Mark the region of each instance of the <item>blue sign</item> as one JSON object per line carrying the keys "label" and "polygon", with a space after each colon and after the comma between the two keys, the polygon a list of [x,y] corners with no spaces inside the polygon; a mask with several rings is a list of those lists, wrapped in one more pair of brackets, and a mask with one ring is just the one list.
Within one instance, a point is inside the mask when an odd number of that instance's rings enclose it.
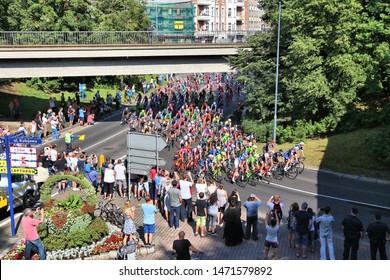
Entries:
{"label": "blue sign", "polygon": [[24,131],[22,130],[20,131],[18,131],[11,135],[9,136],[12,137],[22,137],[26,136]]}
{"label": "blue sign", "polygon": [[42,139],[40,138],[18,137],[20,138],[10,138],[9,141],[10,144],[17,144],[34,145],[38,145],[42,144]]}
{"label": "blue sign", "polygon": [[0,137],[0,145],[4,145],[5,143],[5,137]]}

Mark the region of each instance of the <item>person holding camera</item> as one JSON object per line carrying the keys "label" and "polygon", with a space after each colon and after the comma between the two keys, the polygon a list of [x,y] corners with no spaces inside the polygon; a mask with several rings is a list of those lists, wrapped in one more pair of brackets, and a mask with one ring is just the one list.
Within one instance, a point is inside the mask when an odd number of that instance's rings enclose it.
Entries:
{"label": "person holding camera", "polygon": [[[26,245],[25,252],[25,260],[31,260],[31,250],[38,251],[41,260],[46,260],[46,255],[43,244],[38,234],[37,229],[38,225],[44,222],[44,212],[43,208],[37,208],[35,211],[30,208],[26,208],[23,213],[24,215],[22,221],[22,227],[24,232]],[[34,215],[39,212],[40,214],[40,219],[34,219]]]}
{"label": "person holding camera", "polygon": [[258,209],[260,206],[262,202],[261,201],[255,194],[251,194],[248,198],[248,200],[242,205],[246,208],[247,212],[246,222],[247,222],[246,230],[244,239],[249,239],[251,236],[251,232],[252,234],[253,240],[257,240],[258,238],[258,227],[257,223],[258,219]]}
{"label": "person holding camera", "polygon": [[264,244],[264,254],[263,259],[267,261],[270,248],[272,247],[273,253],[273,259],[277,260],[278,258],[278,243],[279,221],[279,217],[276,213],[275,215],[275,210],[270,210],[270,211],[266,213],[265,220],[265,225],[267,233]]}

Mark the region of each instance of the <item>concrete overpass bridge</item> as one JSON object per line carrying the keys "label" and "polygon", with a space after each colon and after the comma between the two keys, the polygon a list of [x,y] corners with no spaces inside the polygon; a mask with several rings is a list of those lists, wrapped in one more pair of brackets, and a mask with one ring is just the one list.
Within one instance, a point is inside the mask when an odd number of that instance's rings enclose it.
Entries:
{"label": "concrete overpass bridge", "polygon": [[0,32],[0,78],[62,77],[69,76],[137,75],[142,74],[214,72],[228,72],[232,71],[227,63],[226,56],[237,55],[237,49],[242,47],[249,33],[235,32],[223,35],[219,33],[196,34],[192,33],[158,34],[149,37],[145,32],[23,32]]}

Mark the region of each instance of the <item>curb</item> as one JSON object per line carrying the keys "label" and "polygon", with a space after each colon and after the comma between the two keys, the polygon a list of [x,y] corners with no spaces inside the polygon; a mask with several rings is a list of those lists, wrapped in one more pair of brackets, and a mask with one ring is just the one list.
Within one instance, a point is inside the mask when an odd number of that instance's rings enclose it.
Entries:
{"label": "curb", "polygon": [[331,174],[342,178],[351,179],[364,182],[373,183],[379,184],[388,185],[390,186],[390,181],[388,180],[379,179],[377,178],[364,176],[352,174],[342,173],[337,172],[327,169],[322,169],[315,167],[308,167],[307,165],[306,169],[313,171],[321,172],[322,173]]}

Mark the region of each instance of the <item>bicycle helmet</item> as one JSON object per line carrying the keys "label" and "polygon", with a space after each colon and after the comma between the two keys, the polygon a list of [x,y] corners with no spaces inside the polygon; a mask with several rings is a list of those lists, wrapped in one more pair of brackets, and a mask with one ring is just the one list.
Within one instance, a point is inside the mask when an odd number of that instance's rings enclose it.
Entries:
{"label": "bicycle helmet", "polygon": [[299,145],[305,145],[304,142],[300,142]]}

